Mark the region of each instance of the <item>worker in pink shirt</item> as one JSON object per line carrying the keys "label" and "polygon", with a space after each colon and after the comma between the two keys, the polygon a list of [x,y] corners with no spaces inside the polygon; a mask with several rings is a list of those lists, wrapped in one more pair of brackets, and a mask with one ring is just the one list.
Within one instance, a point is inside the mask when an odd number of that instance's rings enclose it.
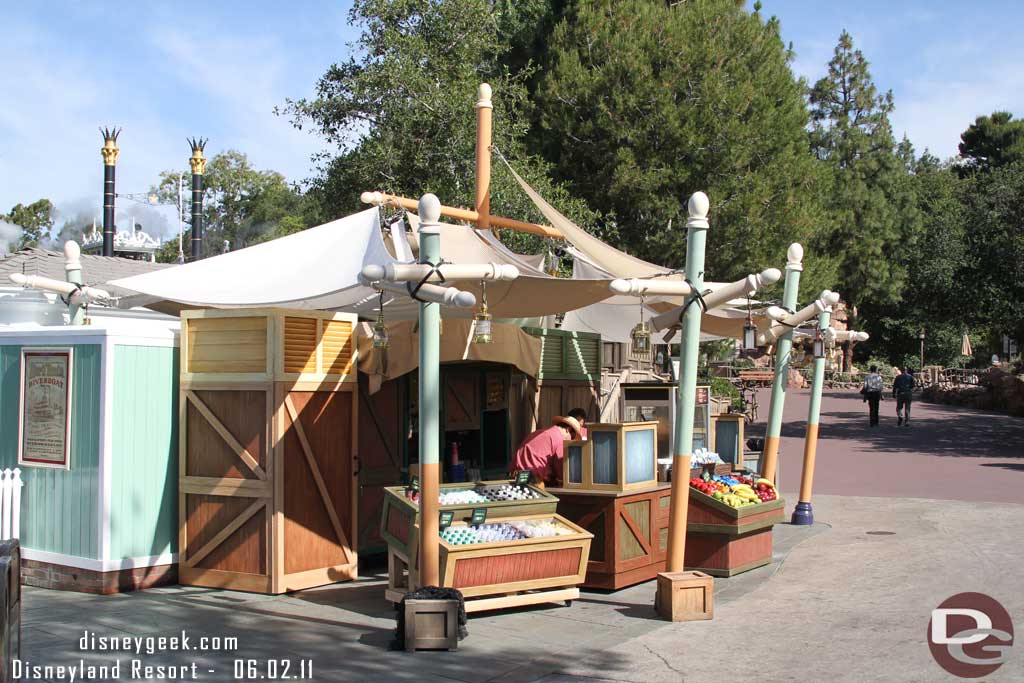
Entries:
{"label": "worker in pink shirt", "polygon": [[[555,416],[550,427],[535,431],[528,436],[517,451],[514,460],[514,470],[532,472],[535,483],[556,486],[561,485],[562,473],[563,445],[565,440],[582,438],[583,428],[580,420],[572,416]],[[570,415],[578,411],[574,410]]]}

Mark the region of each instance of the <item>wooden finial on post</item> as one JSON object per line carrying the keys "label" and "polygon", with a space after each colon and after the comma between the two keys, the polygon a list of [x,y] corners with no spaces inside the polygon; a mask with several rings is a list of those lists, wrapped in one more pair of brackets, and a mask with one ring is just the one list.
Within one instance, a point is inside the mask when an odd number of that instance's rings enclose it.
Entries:
{"label": "wooden finial on post", "polygon": [[476,223],[478,229],[486,229],[490,227],[490,189],[491,167],[492,123],[493,104],[491,100],[492,90],[488,83],[482,83],[478,90],[478,100],[476,104],[477,116],[476,171],[475,196],[474,208],[478,215]]}

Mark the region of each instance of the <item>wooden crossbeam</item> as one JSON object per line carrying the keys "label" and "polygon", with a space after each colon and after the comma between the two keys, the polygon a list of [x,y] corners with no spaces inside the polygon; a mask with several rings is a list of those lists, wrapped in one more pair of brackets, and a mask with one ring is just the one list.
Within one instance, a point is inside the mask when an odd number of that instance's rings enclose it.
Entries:
{"label": "wooden crossbeam", "polygon": [[259,499],[254,502],[205,544],[196,552],[191,554],[185,561],[186,567],[193,567],[221,544],[266,505],[266,499]]}
{"label": "wooden crossbeam", "polygon": [[192,390],[187,390],[186,395],[188,399],[234,452],[260,480],[266,480],[266,474],[258,462],[224,425]]}

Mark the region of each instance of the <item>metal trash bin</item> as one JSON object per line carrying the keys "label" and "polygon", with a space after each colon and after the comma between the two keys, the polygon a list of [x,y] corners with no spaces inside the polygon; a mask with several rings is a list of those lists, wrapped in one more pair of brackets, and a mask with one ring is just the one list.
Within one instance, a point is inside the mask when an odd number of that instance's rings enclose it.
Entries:
{"label": "metal trash bin", "polygon": [[21,596],[20,585],[20,545],[18,540],[0,541],[0,683],[7,683],[13,680],[12,661],[20,657],[20,600]]}

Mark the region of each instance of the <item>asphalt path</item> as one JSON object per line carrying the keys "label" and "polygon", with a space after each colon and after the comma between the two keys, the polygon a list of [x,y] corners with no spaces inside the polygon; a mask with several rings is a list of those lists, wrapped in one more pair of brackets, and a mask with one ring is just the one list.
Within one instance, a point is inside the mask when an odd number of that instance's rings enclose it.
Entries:
{"label": "asphalt path", "polygon": [[[1024,418],[914,400],[910,426],[896,426],[895,401],[891,397],[880,404],[881,425],[873,428],[868,425],[868,408],[856,391],[826,391],[823,395],[813,493],[858,496],[904,497],[953,500],[1024,503]],[[780,460],[780,487],[793,501],[800,484],[810,390],[789,389],[786,398]],[[768,412],[770,389],[759,391],[759,422],[747,427],[747,436],[763,435]]]}

